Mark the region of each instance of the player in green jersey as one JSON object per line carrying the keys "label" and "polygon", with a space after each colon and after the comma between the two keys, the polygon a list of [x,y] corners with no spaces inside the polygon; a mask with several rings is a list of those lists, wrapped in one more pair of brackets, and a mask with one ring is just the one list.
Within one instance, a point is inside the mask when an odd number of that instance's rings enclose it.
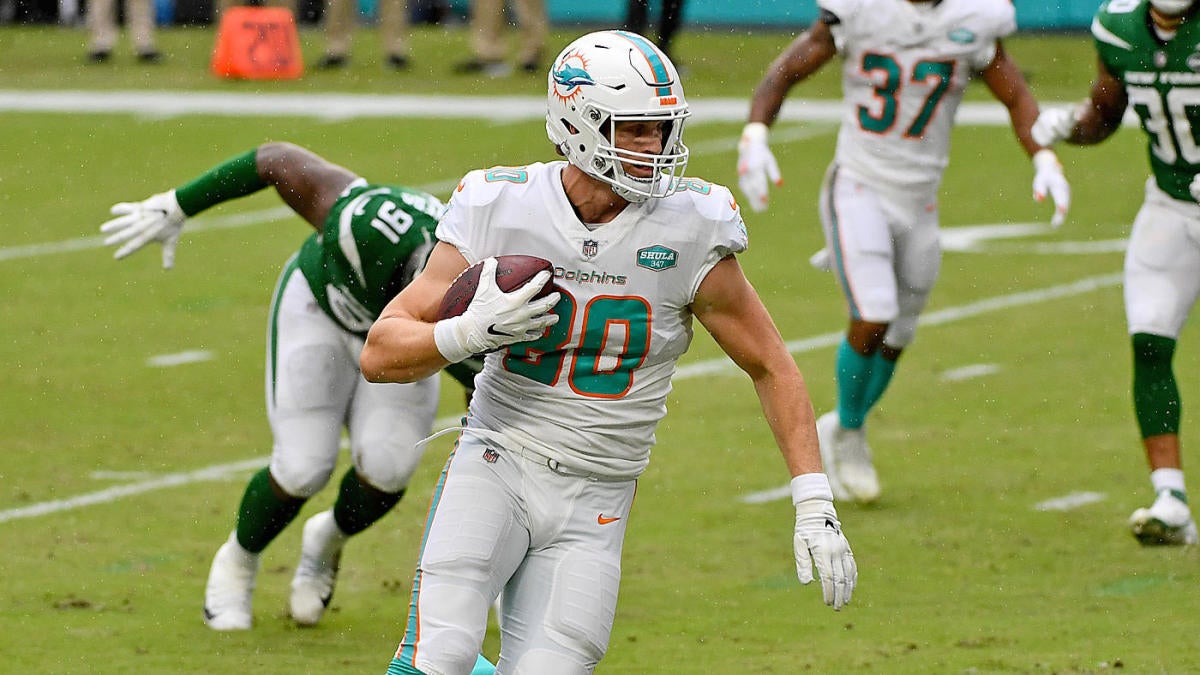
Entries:
{"label": "player in green jersey", "polygon": [[1137,509],[1129,519],[1133,534],[1144,545],[1197,544],[1197,529],[1187,504],[1179,437],[1181,402],[1172,362],[1178,336],[1200,293],[1200,208],[1200,149],[1195,128],[1200,119],[1200,4],[1195,0],[1110,0],[1100,8],[1091,27],[1100,61],[1089,98],[1074,109],[1050,109],[1042,112],[1032,130],[1036,141],[1046,146],[1058,141],[1082,145],[1099,143],[1116,131],[1127,107],[1134,109],[1148,138],[1152,177],[1146,182],[1145,199],[1134,221],[1124,265],[1124,290],[1127,321],[1133,349],[1133,402],[1156,497],[1151,507]]}
{"label": "player in green jersey", "polygon": [[[344,542],[385,515],[399,500],[421,457],[419,441],[430,434],[438,401],[437,375],[409,384],[369,384],[358,370],[364,335],[385,305],[419,272],[434,244],[434,228],[445,207],[435,196],[409,188],[370,184],[352,172],[290,143],[268,143],[220,164],[182,186],[135,203],[113,205],[114,218],[100,227],[120,259],[152,242],[161,242],[164,268],[173,266],[175,248],[186,219],[212,206],[270,187],[316,230],[285,265],[271,304],[266,364],[267,408],[274,439],[270,465],[252,477],[241,500],[236,528],[214,557],[205,592],[205,622],[216,630],[245,630],[252,625],[251,596],[262,550],[296,517],[303,504],[329,481],[336,464],[343,427],[348,432],[353,465],[344,475],[334,507],[310,517],[304,525],[301,556],[292,583],[290,614],[301,625],[316,624],[332,594]],[[474,374],[469,366],[453,375],[470,388]]]}

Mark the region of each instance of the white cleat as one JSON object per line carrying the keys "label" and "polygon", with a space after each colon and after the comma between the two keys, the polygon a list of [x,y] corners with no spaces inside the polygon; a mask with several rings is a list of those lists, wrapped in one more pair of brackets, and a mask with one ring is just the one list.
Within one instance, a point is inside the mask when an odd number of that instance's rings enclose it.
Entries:
{"label": "white cleat", "polygon": [[312,626],[319,622],[332,597],[336,581],[342,549],[348,537],[337,527],[332,510],[325,510],[309,518],[304,525],[301,554],[291,586],[290,612],[297,625]]}
{"label": "white cleat", "polygon": [[1168,490],[1162,490],[1158,495],[1154,503],[1148,508],[1139,508],[1131,516],[1129,522],[1133,535],[1143,545],[1149,546],[1172,545],[1194,545],[1200,542],[1195,522],[1186,503],[1176,497]]}
{"label": "white cleat", "polygon": [[822,248],[810,256],[809,261],[810,265],[818,271],[829,272],[832,270],[832,263],[830,254],[828,248]]}
{"label": "white cleat", "polygon": [[836,412],[829,412],[817,420],[817,428],[823,466],[830,481],[835,500],[869,503],[879,499],[881,488],[872,460],[872,455],[866,440],[864,428],[846,429],[842,427]]}
{"label": "white cleat", "polygon": [[250,630],[252,623],[251,601],[260,557],[243,549],[236,539],[236,531],[218,550],[213,560],[205,591],[204,620],[211,629],[223,631]]}

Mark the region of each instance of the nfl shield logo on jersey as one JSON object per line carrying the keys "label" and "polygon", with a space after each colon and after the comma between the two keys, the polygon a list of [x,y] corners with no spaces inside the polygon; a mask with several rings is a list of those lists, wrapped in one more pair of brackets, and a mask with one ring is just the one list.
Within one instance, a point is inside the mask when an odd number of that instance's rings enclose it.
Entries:
{"label": "nfl shield logo on jersey", "polygon": [[590,259],[597,255],[598,251],[598,242],[595,240],[587,239],[582,241],[582,247],[581,251],[583,256],[588,259]]}

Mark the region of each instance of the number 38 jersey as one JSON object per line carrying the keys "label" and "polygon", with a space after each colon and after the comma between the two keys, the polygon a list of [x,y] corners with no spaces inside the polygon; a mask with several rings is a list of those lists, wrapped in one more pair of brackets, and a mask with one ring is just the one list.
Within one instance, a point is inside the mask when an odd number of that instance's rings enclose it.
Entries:
{"label": "number 38 jersey", "polygon": [[471,403],[471,425],[497,431],[573,469],[614,477],[635,477],[646,467],[657,424],[666,413],[666,400],[677,360],[687,349],[693,336],[690,306],[703,278],[722,257],[745,250],[748,234],[728,188],[686,177],[673,195],[629,206],[612,221],[590,230],[580,221],[561,186],[565,161],[472,171],[460,183],[437,229],[438,239],[456,246],[471,264],[491,255],[532,254],[552,261],[562,298],[554,310],[560,321],[538,340],[516,344],[488,356]]}
{"label": "number 38 jersey", "polygon": [[1188,185],[1200,169],[1200,94],[1200,25],[1194,15],[1180,25],[1175,36],[1168,41],[1158,40],[1150,27],[1148,0],[1111,0],[1100,8],[1092,24],[1092,31],[1099,57],[1110,73],[1123,82],[1130,106],[1136,112],[1149,139],[1150,164],[1158,187],[1176,199],[1194,201]]}
{"label": "number 38 jersey", "polygon": [[843,56],[843,113],[835,162],[869,182],[935,189],[947,164],[953,119],[970,78],[994,60],[997,40],[1015,31],[1015,13],[1010,0],[943,0],[915,3],[904,0],[817,0],[824,21],[829,24],[839,53]]}

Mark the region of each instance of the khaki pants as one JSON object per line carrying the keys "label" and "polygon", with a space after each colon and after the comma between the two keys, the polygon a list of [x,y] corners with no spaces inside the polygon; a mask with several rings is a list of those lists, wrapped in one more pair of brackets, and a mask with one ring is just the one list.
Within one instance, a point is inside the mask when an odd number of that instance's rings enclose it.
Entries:
{"label": "khaki pants", "polygon": [[[90,33],[90,49],[94,52],[107,52],[112,50],[118,38],[118,29],[116,21],[117,0],[90,0],[87,18],[87,23]],[[127,25],[132,35],[132,40],[137,53],[143,53],[156,51],[154,36],[155,8],[154,0],[124,0]]]}
{"label": "khaki pants", "polygon": [[[357,26],[359,17],[357,0],[327,0],[325,8],[324,23],[326,39],[326,54],[337,56],[345,56],[349,54],[353,31]],[[410,26],[407,0],[380,0],[378,7],[378,24],[381,35],[381,44],[386,55],[407,56],[408,51],[406,41]]]}
{"label": "khaki pants", "polygon": [[[477,58],[483,61],[502,61],[507,52],[506,42],[501,34],[504,23],[504,0],[472,0],[470,24],[472,33],[472,47]],[[522,64],[538,62],[542,57],[548,32],[548,21],[546,13],[545,0],[514,0],[514,8],[521,35],[518,62]]]}

